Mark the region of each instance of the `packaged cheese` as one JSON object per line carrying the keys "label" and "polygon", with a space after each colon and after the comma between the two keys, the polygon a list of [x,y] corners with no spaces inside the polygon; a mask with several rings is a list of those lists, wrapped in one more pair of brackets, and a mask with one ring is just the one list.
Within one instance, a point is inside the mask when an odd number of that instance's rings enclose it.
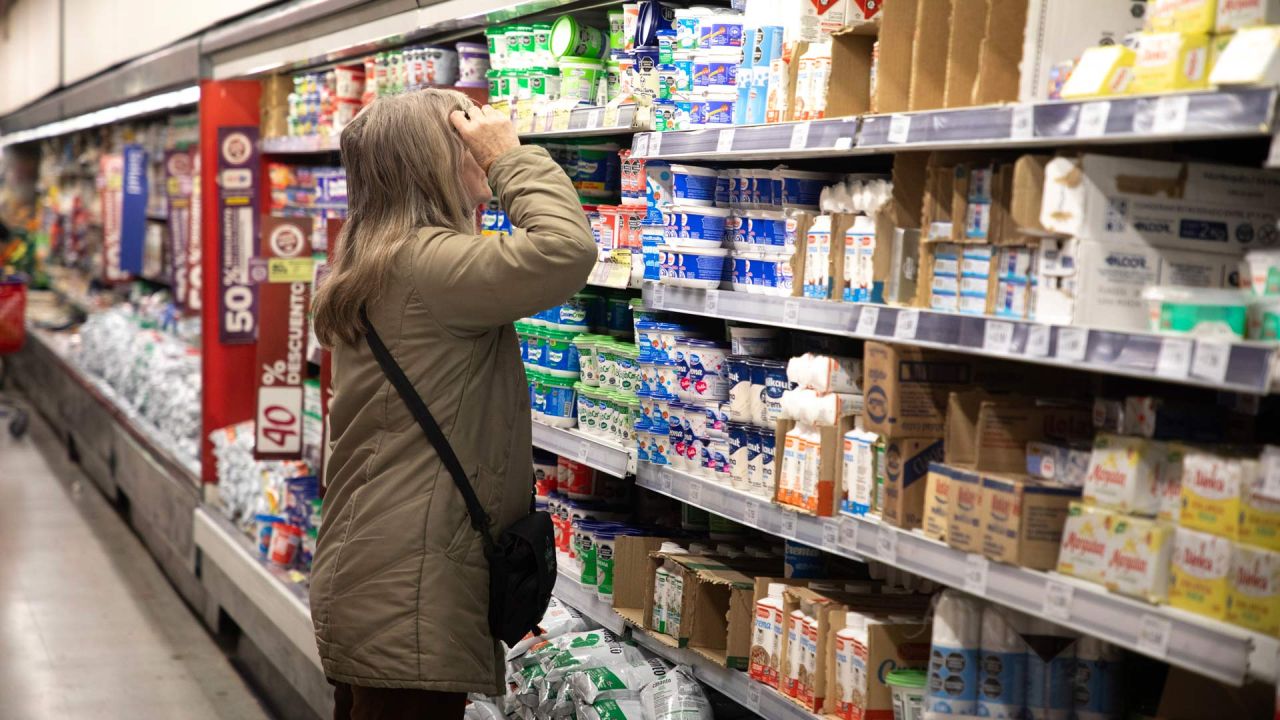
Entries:
{"label": "packaged cheese", "polygon": [[1230,583],[1233,543],[1228,539],[1180,527],[1176,530],[1169,599],[1169,605],[1218,619],[1226,619],[1227,596]]}
{"label": "packaged cheese", "polygon": [[1244,487],[1241,508],[1239,531],[1239,541],[1245,544],[1269,550],[1280,552],[1280,500],[1275,500],[1263,495],[1262,490],[1265,481],[1262,470],[1262,463],[1252,460],[1243,460],[1241,466],[1244,477],[1241,482]]}
{"label": "packaged cheese", "polygon": [[1179,523],[1185,527],[1214,534],[1225,538],[1236,539],[1239,535],[1244,465],[1242,460],[1224,457],[1205,451],[1197,450],[1186,453],[1183,460],[1181,495],[1182,505]]}
{"label": "packaged cheese", "polygon": [[1058,572],[1100,584],[1105,582],[1105,574],[1107,565],[1108,527],[1110,521],[1117,514],[1105,509],[1076,502],[1070,505],[1063,532],[1057,568]]}
{"label": "packaged cheese", "polygon": [[1189,33],[1206,33],[1214,31],[1219,3],[1227,0],[1150,0],[1148,11],[1148,24],[1153,30],[1165,32],[1174,31]]}
{"label": "packaged cheese", "polygon": [[1158,520],[1175,524],[1179,521],[1181,506],[1181,486],[1184,469],[1183,464],[1187,449],[1182,443],[1160,443],[1156,453],[1156,464],[1155,468],[1157,491],[1159,498]]}
{"label": "packaged cheese", "polygon": [[1060,92],[1062,99],[1076,99],[1125,94],[1133,80],[1136,54],[1133,50],[1120,44],[1092,47],[1085,50]]}
{"label": "packaged cheese", "polygon": [[1084,498],[1086,502],[1118,511],[1154,517],[1160,509],[1160,499],[1157,489],[1156,458],[1151,441],[1141,438],[1108,434],[1100,434],[1096,436],[1085,481]]}
{"label": "packaged cheese", "polygon": [[1107,566],[1105,570],[1105,585],[1113,591],[1154,603],[1167,602],[1170,573],[1170,561],[1173,548],[1173,531],[1171,527],[1153,520],[1122,515],[1116,515],[1107,520],[1108,533]]}
{"label": "packaged cheese", "polygon": [[1233,551],[1226,617],[1229,622],[1270,635],[1276,635],[1280,630],[1280,553],[1237,543]]}
{"label": "packaged cheese", "polygon": [[1275,24],[1280,22],[1280,0],[1218,0],[1217,14],[1215,32],[1221,34],[1231,33],[1247,27]]}
{"label": "packaged cheese", "polygon": [[1208,71],[1210,36],[1204,32],[1163,32],[1139,34],[1137,51],[1133,67],[1133,80],[1129,87],[1130,92],[1136,94],[1160,93],[1203,88],[1207,87],[1209,75]]}

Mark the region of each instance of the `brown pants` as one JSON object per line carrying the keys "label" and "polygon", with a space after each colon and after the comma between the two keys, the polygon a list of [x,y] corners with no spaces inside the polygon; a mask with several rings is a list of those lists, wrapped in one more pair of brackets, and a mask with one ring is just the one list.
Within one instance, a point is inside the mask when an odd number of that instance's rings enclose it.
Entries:
{"label": "brown pants", "polygon": [[334,720],[461,720],[464,716],[466,697],[465,693],[452,693],[407,689],[394,689],[359,687],[335,682],[335,703]]}

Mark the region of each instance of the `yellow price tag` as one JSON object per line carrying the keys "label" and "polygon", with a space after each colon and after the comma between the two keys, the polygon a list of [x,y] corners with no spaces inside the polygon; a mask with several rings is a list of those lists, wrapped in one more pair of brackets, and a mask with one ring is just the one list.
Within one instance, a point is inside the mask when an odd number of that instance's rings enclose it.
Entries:
{"label": "yellow price tag", "polygon": [[314,259],[309,258],[273,258],[268,261],[268,283],[312,282],[314,270]]}

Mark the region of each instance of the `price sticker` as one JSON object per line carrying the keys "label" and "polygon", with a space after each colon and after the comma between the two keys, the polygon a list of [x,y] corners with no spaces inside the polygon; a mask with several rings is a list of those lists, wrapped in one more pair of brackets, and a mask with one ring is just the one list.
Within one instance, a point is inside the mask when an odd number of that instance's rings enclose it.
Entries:
{"label": "price sticker", "polygon": [[595,109],[589,113],[587,121],[587,129],[595,129],[600,128],[603,111],[603,109]]}
{"label": "price sticker", "polygon": [[659,481],[659,489],[662,494],[668,495],[672,494],[674,482],[672,473],[670,469],[663,469]]}
{"label": "price sticker", "polygon": [[1014,325],[1008,322],[989,320],[985,322],[983,341],[983,349],[988,352],[1003,354],[1009,354],[1012,348]]}
{"label": "price sticker", "polygon": [[863,306],[860,312],[856,328],[856,333],[860,335],[875,335],[880,309],[875,306]]}
{"label": "price sticker", "polygon": [[1028,328],[1028,335],[1025,350],[1026,355],[1032,357],[1046,357],[1049,355],[1050,333],[1050,327],[1042,325],[1033,325]]}
{"label": "price sticker", "polygon": [[970,553],[967,557],[964,578],[964,589],[971,594],[980,595],[985,595],[987,590],[990,564],[989,560],[984,556]]}
{"label": "price sticker", "polygon": [[839,546],[844,550],[848,552],[857,553],[858,521],[848,518],[842,518],[839,523]]}
{"label": "price sticker", "polygon": [[649,134],[649,144],[646,156],[652,158],[660,155],[663,135],[656,132]]}
{"label": "price sticker", "polygon": [[1220,383],[1225,382],[1230,356],[1230,346],[1222,343],[1206,341],[1197,341],[1191,369],[1192,376]]}
{"label": "price sticker", "polygon": [[717,139],[717,145],[716,149],[718,153],[727,153],[732,151],[732,147],[736,131],[734,128],[727,128],[719,131]]}
{"label": "price sticker", "polygon": [[1017,141],[1021,141],[1033,139],[1035,134],[1034,121],[1034,107],[1027,105],[1021,105],[1014,108],[1012,114],[1011,139]]}
{"label": "price sticker", "polygon": [[834,149],[843,151],[851,149],[853,142],[852,136],[844,136],[837,139],[834,145]]}
{"label": "price sticker", "polygon": [[1153,614],[1147,614],[1142,617],[1139,629],[1137,643],[1139,651],[1158,659],[1166,658],[1172,630],[1172,624],[1170,620]]}
{"label": "price sticker", "polygon": [[810,126],[810,122],[801,122],[793,126],[790,139],[789,147],[794,150],[807,148]]}
{"label": "price sticker", "polygon": [[1170,95],[1158,97],[1155,102],[1152,132],[1156,134],[1181,134],[1186,130],[1190,99],[1190,95]]}
{"label": "price sticker", "polygon": [[1178,338],[1166,338],[1162,340],[1157,358],[1155,371],[1158,377],[1179,380],[1187,378],[1190,370],[1192,356],[1193,344],[1190,339]]}
{"label": "price sticker", "polygon": [[1087,352],[1088,338],[1088,330],[1081,328],[1069,328],[1065,327],[1058,330],[1058,340],[1056,358],[1063,361],[1072,362],[1084,362]]}
{"label": "price sticker", "polygon": [[650,133],[644,133],[634,136],[632,152],[636,157],[643,158],[648,157],[649,141]]}
{"label": "price sticker", "polygon": [[876,541],[877,554],[882,561],[894,565],[897,561],[897,553],[898,535],[896,530],[886,525],[881,524],[878,529]]}
{"label": "price sticker", "polygon": [[900,310],[896,318],[894,334],[895,339],[906,340],[915,340],[920,314],[918,310]]}
{"label": "price sticker", "polygon": [[822,545],[824,549],[830,552],[839,552],[840,546],[840,532],[841,528],[838,522],[834,520],[827,520],[822,523]]}
{"label": "price sticker", "polygon": [[1080,108],[1076,131],[1076,138],[1092,138],[1101,137],[1106,134],[1111,105],[1110,101],[1098,101],[1083,104]]}
{"label": "price sticker", "polygon": [[744,513],[744,524],[750,527],[759,527],[760,504],[755,501],[747,501]]}
{"label": "price sticker", "polygon": [[719,292],[713,290],[709,290],[705,292],[704,303],[704,314],[712,316],[717,315],[718,309]]}
{"label": "price sticker", "polygon": [[665,308],[665,290],[666,286],[660,283],[655,283],[652,287],[650,298],[650,306],[654,309],[660,310]]}
{"label": "price sticker", "polygon": [[1042,614],[1051,619],[1066,622],[1070,621],[1073,598],[1073,587],[1065,583],[1054,581],[1050,581],[1046,584],[1044,597],[1042,603]]}
{"label": "price sticker", "polygon": [[785,510],[781,512],[780,535],[789,539],[798,539],[798,513]]}
{"label": "price sticker", "polygon": [[689,487],[689,502],[696,505],[702,505],[702,496],[703,484],[700,482],[692,482]]}
{"label": "price sticker", "polygon": [[761,704],[761,700],[763,684],[758,682],[747,682],[746,703],[747,709],[759,715]]}
{"label": "price sticker", "polygon": [[888,143],[893,144],[902,144],[907,142],[909,138],[912,119],[910,115],[895,115],[891,117],[887,139]]}
{"label": "price sticker", "polygon": [[784,302],[783,307],[783,322],[789,324],[794,324],[798,322],[799,312],[799,303],[794,300],[789,300]]}
{"label": "price sticker", "polygon": [[579,443],[577,458],[578,458],[578,462],[584,464],[588,463],[591,449],[591,442],[584,440]]}

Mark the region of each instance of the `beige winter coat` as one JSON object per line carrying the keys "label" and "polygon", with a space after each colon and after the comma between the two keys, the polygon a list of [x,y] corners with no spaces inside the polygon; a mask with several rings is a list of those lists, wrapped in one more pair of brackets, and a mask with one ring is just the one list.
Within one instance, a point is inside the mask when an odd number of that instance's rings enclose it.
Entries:
{"label": "beige winter coat", "polygon": [[[324,517],[314,561],[310,603],[321,659],[328,678],[357,686],[497,694],[504,684],[500,648],[487,629],[488,571],[479,534],[469,525],[464,502],[439,458],[363,343],[333,349],[334,380]],[[500,157],[489,169],[489,182],[518,231],[506,239],[461,234],[441,228],[423,228],[398,260],[386,294],[368,309],[371,321],[440,424],[492,518],[494,534],[529,512],[532,496],[530,401],[513,321],[562,302],[583,286],[596,258],[596,245],[572,184],[543,148],[525,145]]]}

